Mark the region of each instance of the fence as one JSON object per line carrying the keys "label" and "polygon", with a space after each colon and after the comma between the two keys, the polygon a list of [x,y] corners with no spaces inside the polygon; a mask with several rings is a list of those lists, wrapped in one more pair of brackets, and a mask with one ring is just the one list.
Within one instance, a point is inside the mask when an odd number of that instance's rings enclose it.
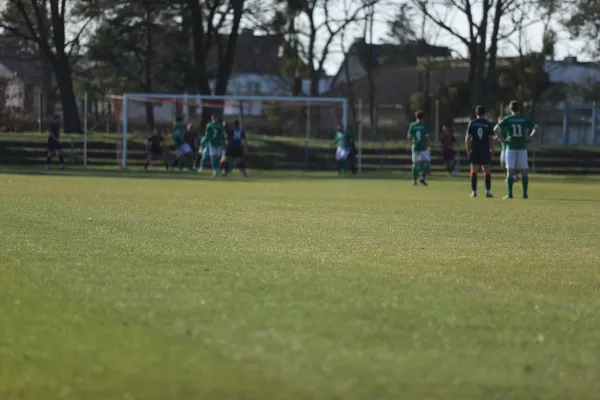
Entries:
{"label": "fence", "polygon": [[[564,146],[600,146],[600,104],[593,103],[575,106],[565,102],[556,107],[544,106],[537,109],[534,119],[540,127],[540,136],[538,145]],[[367,105],[364,106],[362,114],[365,140],[375,142],[405,139],[408,126],[412,119],[411,113],[402,104],[376,104],[372,114]],[[444,123],[443,119],[444,111],[439,109],[439,103],[431,107],[435,110],[434,115],[427,116],[432,132],[432,141],[437,142],[441,128]],[[457,117],[451,126],[452,130],[460,135],[466,126],[467,117]],[[497,113],[490,118],[496,118]],[[351,117],[356,114],[351,112]],[[375,123],[370,123],[372,118]]]}

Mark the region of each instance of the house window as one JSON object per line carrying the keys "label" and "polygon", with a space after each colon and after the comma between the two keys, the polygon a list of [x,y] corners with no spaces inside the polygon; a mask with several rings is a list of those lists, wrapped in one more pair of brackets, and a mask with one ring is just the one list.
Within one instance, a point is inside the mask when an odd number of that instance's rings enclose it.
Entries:
{"label": "house window", "polygon": [[260,91],[260,82],[250,81],[251,82],[247,82],[247,92],[251,95],[258,94]]}

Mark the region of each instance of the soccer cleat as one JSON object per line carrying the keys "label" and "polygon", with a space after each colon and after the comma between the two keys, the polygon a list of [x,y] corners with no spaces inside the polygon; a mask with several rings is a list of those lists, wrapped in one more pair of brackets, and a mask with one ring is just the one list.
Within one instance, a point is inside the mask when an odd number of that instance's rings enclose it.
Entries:
{"label": "soccer cleat", "polygon": [[528,199],[528,194],[523,194],[523,199]]}
{"label": "soccer cleat", "polygon": [[471,194],[471,198],[476,198],[477,197],[477,193],[476,192],[472,192]]}
{"label": "soccer cleat", "polygon": [[65,168],[63,164],[61,164],[59,168],[61,169],[59,170],[64,170],[64,168]]}
{"label": "soccer cleat", "polygon": [[494,197],[492,193],[490,192],[486,192],[486,198],[492,198]]}
{"label": "soccer cleat", "polygon": [[511,195],[507,195],[503,197],[504,200],[511,199],[513,199],[513,196]]}
{"label": "soccer cleat", "polygon": [[414,187],[415,186],[417,186],[417,182],[415,179],[413,182]]}
{"label": "soccer cleat", "polygon": [[420,182],[423,186],[428,186],[427,181],[426,183],[425,179],[421,179]]}
{"label": "soccer cleat", "polygon": [[196,171],[199,173],[203,172],[203,167],[201,167]]}
{"label": "soccer cleat", "polygon": [[47,163],[44,168],[47,170],[49,169],[49,165]]}

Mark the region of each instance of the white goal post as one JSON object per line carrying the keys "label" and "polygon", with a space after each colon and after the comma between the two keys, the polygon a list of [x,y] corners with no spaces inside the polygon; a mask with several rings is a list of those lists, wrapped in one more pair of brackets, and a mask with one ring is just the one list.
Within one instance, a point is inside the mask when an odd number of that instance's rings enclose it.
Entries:
{"label": "white goal post", "polygon": [[[127,168],[127,146],[129,134],[134,129],[131,125],[131,107],[133,103],[141,104],[148,103],[171,103],[174,111],[176,105],[181,107],[181,113],[184,118],[188,116],[191,108],[202,109],[203,105],[208,108],[215,108],[228,109],[240,107],[240,113],[249,103],[261,105],[259,113],[266,111],[263,107],[279,107],[286,104],[290,109],[294,105],[304,107],[306,111],[306,124],[305,141],[307,152],[308,144],[311,139],[311,107],[324,106],[329,105],[340,111],[337,120],[337,125],[341,125],[344,130],[348,130],[348,98],[326,97],[303,97],[281,96],[247,96],[227,95],[223,96],[215,95],[139,93],[125,93],[121,96],[109,96],[114,99],[122,100],[120,122],[122,135],[120,147],[121,154],[120,159],[120,167]],[[360,166],[361,160],[362,129],[355,133],[358,137],[359,147],[357,157]],[[241,123],[243,124],[245,119],[241,118]],[[334,132],[330,133],[332,140]]]}

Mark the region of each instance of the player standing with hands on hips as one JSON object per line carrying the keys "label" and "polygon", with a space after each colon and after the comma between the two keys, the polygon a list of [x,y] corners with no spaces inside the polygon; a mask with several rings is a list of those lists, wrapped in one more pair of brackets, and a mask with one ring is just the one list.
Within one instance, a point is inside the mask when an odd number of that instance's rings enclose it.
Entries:
{"label": "player standing with hands on hips", "polygon": [[429,130],[428,126],[424,121],[424,112],[420,110],[415,113],[416,121],[410,124],[408,132],[408,143],[412,150],[412,172],[413,184],[417,186],[417,180],[420,169],[421,174],[420,183],[425,186],[427,186],[426,179],[428,173],[430,158],[430,154],[429,149],[430,145],[429,138]]}
{"label": "player standing with hands on hips", "polygon": [[499,140],[505,144],[505,156],[506,166],[508,171],[506,180],[508,193],[503,199],[513,199],[513,185],[515,181],[515,174],[520,170],[522,183],[524,200],[528,198],[528,163],[527,142],[536,134],[537,125],[526,117],[520,114],[521,106],[518,101],[511,101],[509,106],[511,115],[504,117],[496,126],[494,130]]}
{"label": "player standing with hands on hips", "polygon": [[471,189],[472,191],[471,197],[477,197],[477,178],[478,170],[482,170],[485,179],[486,197],[490,198],[493,197],[491,190],[491,160],[495,144],[494,140],[493,125],[485,118],[486,110],[482,105],[476,107],[475,112],[476,118],[469,123],[465,137],[465,144],[470,164]]}

